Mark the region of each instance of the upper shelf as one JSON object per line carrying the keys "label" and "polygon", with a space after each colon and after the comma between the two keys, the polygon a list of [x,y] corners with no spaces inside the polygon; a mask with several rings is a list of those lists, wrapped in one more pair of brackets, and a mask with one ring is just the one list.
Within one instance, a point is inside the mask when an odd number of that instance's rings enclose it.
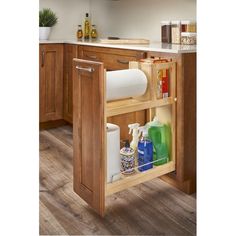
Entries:
{"label": "upper shelf", "polygon": [[173,104],[176,100],[176,98],[168,97],[167,98],[161,99],[154,101],[141,101],[133,99],[129,99],[111,102],[108,102],[106,108],[106,116],[109,117],[127,113],[132,112],[139,111],[151,108],[159,107]]}

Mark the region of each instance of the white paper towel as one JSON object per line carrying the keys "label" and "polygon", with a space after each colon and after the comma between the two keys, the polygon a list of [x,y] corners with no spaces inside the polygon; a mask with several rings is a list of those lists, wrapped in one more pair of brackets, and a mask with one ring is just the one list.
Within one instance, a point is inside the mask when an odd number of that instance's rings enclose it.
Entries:
{"label": "white paper towel", "polygon": [[138,69],[129,69],[127,70],[120,70],[107,72],[106,77],[106,85],[107,101],[111,101],[121,99],[132,97],[142,96],[146,92],[147,86],[147,80],[146,76],[143,71],[142,71]]}
{"label": "white paper towel", "polygon": [[[119,126],[113,124],[107,123],[107,181],[108,183],[112,181],[114,181],[120,178],[120,175],[115,175],[116,174],[120,172],[120,167],[121,163],[120,158],[120,130]],[[112,180],[112,177],[114,174],[115,176],[114,176]]]}

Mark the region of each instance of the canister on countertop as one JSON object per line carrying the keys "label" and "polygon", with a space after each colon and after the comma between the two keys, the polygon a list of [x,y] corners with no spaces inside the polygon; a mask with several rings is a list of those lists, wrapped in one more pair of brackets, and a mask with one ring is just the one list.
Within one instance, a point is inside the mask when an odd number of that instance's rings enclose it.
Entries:
{"label": "canister on countertop", "polygon": [[171,35],[172,43],[175,44],[180,44],[181,30],[181,25],[180,21],[171,21]]}
{"label": "canister on countertop", "polygon": [[196,33],[186,32],[182,32],[181,35],[181,44],[186,45],[196,45]]}
{"label": "canister on countertop", "polygon": [[181,21],[181,32],[191,32],[195,33],[196,31],[196,23],[195,21],[185,20],[186,21]]}
{"label": "canister on countertop", "polygon": [[169,21],[161,21],[161,35],[162,43],[171,43],[171,22]]}

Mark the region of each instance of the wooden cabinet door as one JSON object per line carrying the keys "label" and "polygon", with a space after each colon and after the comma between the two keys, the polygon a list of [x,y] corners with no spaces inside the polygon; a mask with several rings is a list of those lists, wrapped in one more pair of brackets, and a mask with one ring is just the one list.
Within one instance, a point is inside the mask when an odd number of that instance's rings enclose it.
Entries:
{"label": "wooden cabinet door", "polygon": [[64,107],[63,110],[63,118],[68,122],[73,123],[73,80],[72,76],[73,64],[73,58],[77,58],[78,46],[76,45],[66,44],[64,47],[64,67],[63,86],[63,97],[64,95],[63,102]]}
{"label": "wooden cabinet door", "polygon": [[40,99],[39,97],[40,103],[40,122],[44,122],[49,121],[63,119],[62,113],[63,105],[63,44],[45,44],[40,46],[40,50],[39,54],[40,58],[40,67],[39,71],[40,75]]}
{"label": "wooden cabinet door", "polygon": [[104,73],[103,64],[99,62],[86,61],[78,59],[74,59],[73,66],[73,164],[74,168],[73,173],[74,176],[73,181],[74,191],[90,205],[98,213],[102,216],[104,215],[105,205],[105,160],[106,156],[105,147],[105,108],[104,93],[105,95]]}

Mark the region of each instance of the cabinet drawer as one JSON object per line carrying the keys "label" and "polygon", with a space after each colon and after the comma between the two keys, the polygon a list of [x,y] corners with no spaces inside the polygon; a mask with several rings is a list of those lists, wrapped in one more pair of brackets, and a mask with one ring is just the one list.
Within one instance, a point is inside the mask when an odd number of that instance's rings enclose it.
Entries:
{"label": "cabinet drawer", "polygon": [[100,47],[84,46],[80,46],[79,49],[79,58],[92,61],[96,61],[103,62],[104,64],[104,68],[107,70],[117,70],[128,69],[129,65],[129,61],[135,61],[142,58],[145,58],[146,54],[146,52],[140,51],[121,49],[109,48]]}
{"label": "cabinet drawer", "polygon": [[103,56],[102,60],[104,64],[104,67],[108,70],[117,70],[128,69],[129,67],[129,61],[135,61],[137,58],[133,56],[128,56],[122,55],[124,56],[112,54],[103,54]]}
{"label": "cabinet drawer", "polygon": [[86,50],[85,52],[84,50],[81,58],[85,60],[96,61],[100,61],[101,63],[102,59],[102,55],[100,53],[89,51]]}

